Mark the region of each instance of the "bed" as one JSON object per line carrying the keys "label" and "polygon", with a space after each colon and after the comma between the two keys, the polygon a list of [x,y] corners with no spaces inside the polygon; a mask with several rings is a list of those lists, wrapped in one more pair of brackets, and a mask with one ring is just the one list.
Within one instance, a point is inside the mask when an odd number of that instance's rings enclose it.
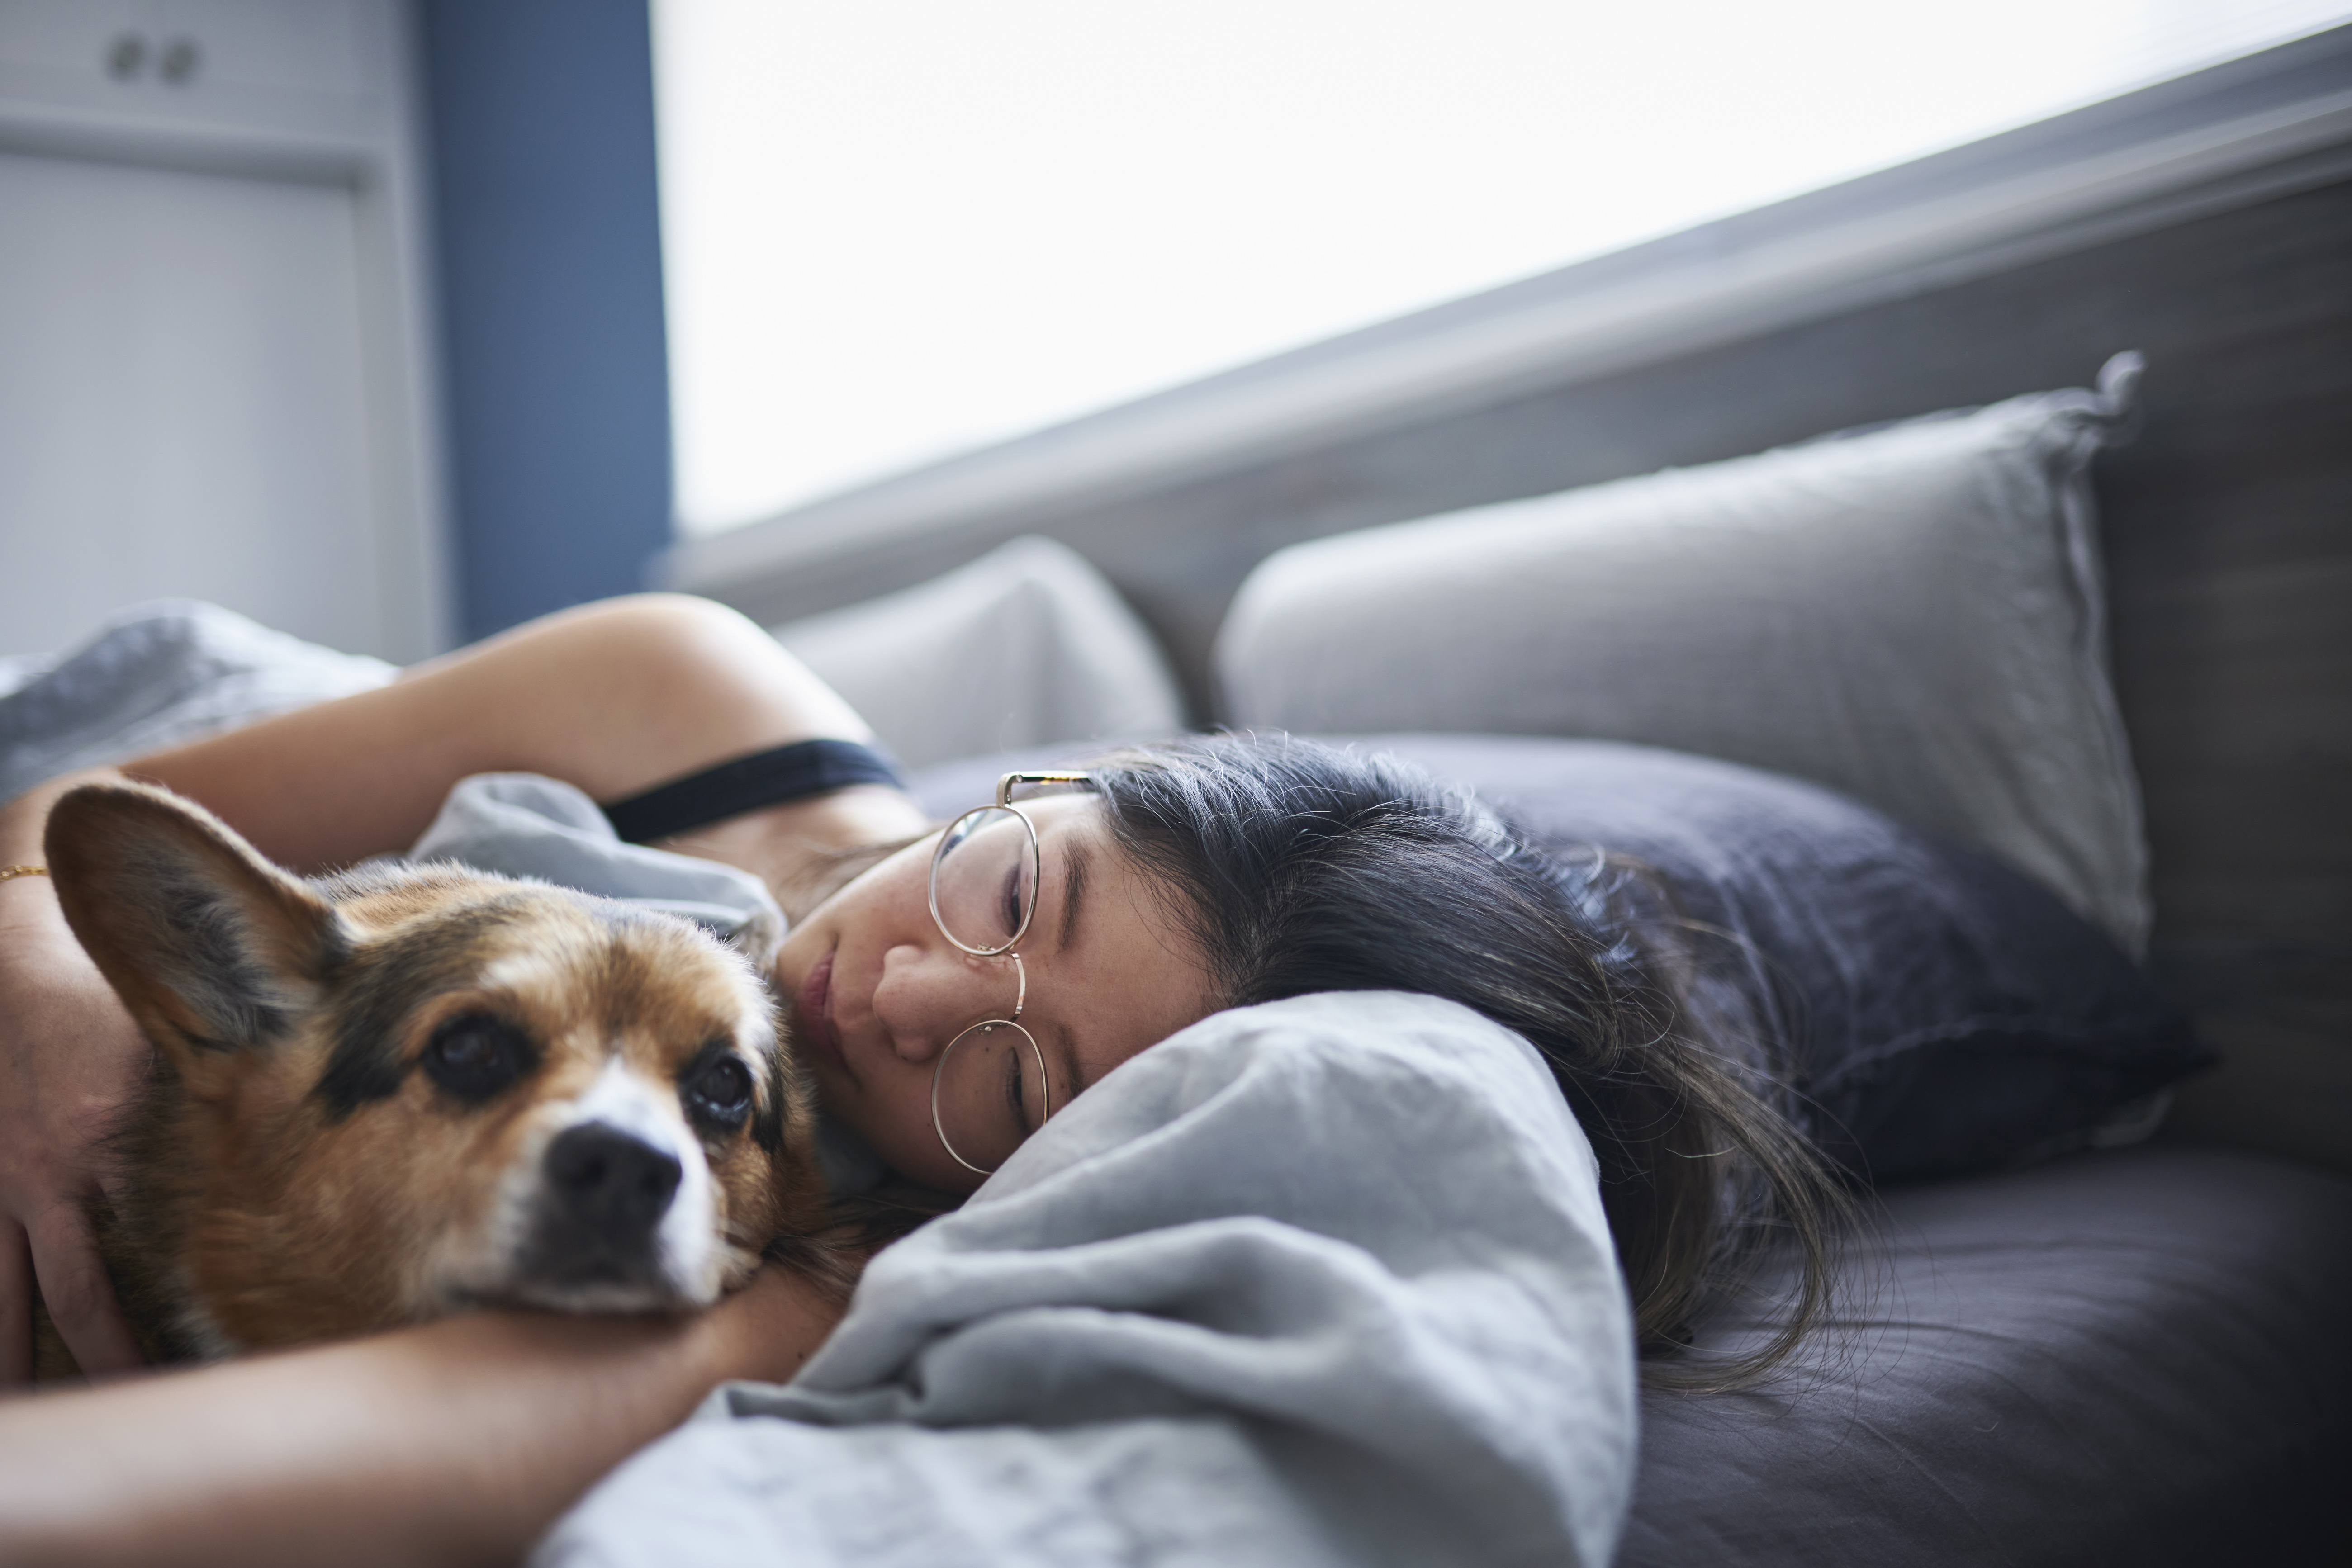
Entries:
{"label": "bed", "polygon": [[[1609,1300],[1592,1215],[1545,1205],[1507,1214],[1493,1194],[1576,1189],[1543,1165],[1562,1132],[1515,1133],[1510,1103],[1557,1103],[1539,1075],[1519,1084],[1502,1044],[1377,992],[1320,1016],[1223,1015],[1116,1073],[1042,1133],[963,1214],[885,1256],[816,1387],[726,1390],[702,1422],[623,1468],[550,1538],[547,1562],[715,1560],[822,1538],[840,1561],[1470,1562],[2138,1563],[2324,1554],[2347,1444],[2352,1354],[2336,1330],[2352,1278],[2352,1180],[2304,1161],[2148,1130],[2207,1047],[2125,954],[2148,926],[2129,759],[2099,730],[2105,656],[2077,635],[2101,610],[2086,557],[2053,545],[2090,524],[2088,460],[2131,425],[2128,360],[2097,390],[2062,391],[1630,486],[1336,537],[1251,579],[1220,655],[1234,699],[1326,731],[1387,718],[1382,732],[1330,738],[1398,756],[1491,800],[1560,856],[1594,845],[1633,855],[1671,880],[1687,912],[1758,958],[1753,995],[1789,996],[1750,1032],[1806,1041],[1799,1115],[1874,1192],[1833,1323],[1792,1373],[1751,1392],[1643,1396],[1607,1371],[1622,1321],[1521,1309],[1508,1284],[1540,1258],[1556,1301]],[[189,605],[147,609],[0,701],[11,787],[31,776],[384,679],[391,671]],[[1175,687],[1139,693],[1117,676],[1146,635],[1075,555],[1029,543],[913,601],[920,626],[1002,646],[1006,624],[1055,626],[1033,723],[1115,733],[1160,722]],[[1647,742],[1395,731],[1434,711],[1471,723],[1655,679],[1657,660],[1600,668],[1638,629],[1612,624],[1654,572],[1676,584],[1669,681],[1632,704]],[[1722,518],[1785,555],[1817,533],[1875,574],[1868,615],[1783,584],[1744,631],[1737,595],[1696,619],[1682,613],[1713,564],[1745,584],[1757,569],[1709,531]],[[1413,643],[1388,594],[1407,595],[1439,647],[1463,640],[1442,567],[1505,667],[1588,668],[1591,683],[1529,692]],[[1066,742],[924,766],[918,792],[941,816],[985,795],[1000,769],[1069,761],[1088,744]],[[909,639],[901,601],[779,630],[821,663]],[[2015,534],[1986,556],[1997,637],[1970,624],[1945,536]],[[1889,682],[1950,679],[1969,647],[1991,646],[2009,669],[1966,669],[1945,699],[1863,712]],[[1431,1061],[1501,1051],[1434,1135]],[[1860,675],[1781,693],[1751,634]],[[1888,766],[1891,756],[1959,756],[2012,720],[1992,777]],[[936,695],[876,690],[877,722],[938,728]],[[1735,1348],[1764,1326],[1735,1307],[1703,1326],[1699,1348]],[[1595,519],[1609,537],[1690,541],[1595,568]],[[1294,1093],[1302,1075],[1325,1074],[1315,1106],[1358,1093],[1360,1118],[1318,1121]],[[1517,642],[1506,612],[1554,557],[1574,563],[1573,579],[1539,584]],[[493,869],[544,870],[492,837],[463,851]],[[1904,581],[1930,582],[1958,628],[1904,598]],[[677,898],[634,870],[603,892]],[[1874,520],[1874,555],[1842,532],[1855,514]],[[701,906],[734,897],[695,861]],[[1110,674],[1060,679],[1109,647]],[[1941,836],[1853,802],[1871,795]]]}
{"label": "bed", "polygon": [[[1874,1231],[1853,1250],[1851,1310],[1794,1376],[1742,1394],[1643,1395],[1629,1508],[1582,1544],[1627,1565],[2321,1562],[2342,1555],[2333,1484],[2352,1461],[2352,1348],[2341,1331],[2352,1268],[2352,626],[2340,612],[2352,575],[2352,455],[2342,437],[2352,392],[2352,184],[2341,147],[2304,144],[2049,244],[2000,247],[1778,324],[1468,399],[1140,488],[973,509],[952,524],[870,545],[843,534],[777,571],[744,566],[749,544],[680,558],[681,580],[749,609],[817,662],[858,663],[859,630],[908,616],[983,640],[1045,624],[1034,708],[992,710],[960,752],[1229,720],[1371,737],[1541,823],[1562,803],[1557,736],[1662,744],[1813,779],[2005,856],[2147,970],[2221,1061],[2163,1105],[2117,1088],[2066,1140],[1989,1151],[1974,1169],[1876,1167]],[[1529,652],[1454,685],[1406,672],[1340,690],[1323,679],[1328,648],[1399,624],[1381,595],[1425,589],[1426,561],[1354,554],[1369,530],[1769,450],[1820,455],[1819,436],[2067,389],[2074,414],[2108,422],[2059,478],[2095,493],[2096,511],[2052,503],[2053,595],[2051,671],[1991,752],[2039,757],[2028,778],[1953,792],[1948,766],[1886,774],[1885,724],[1931,761],[1956,731],[1944,697],[1915,698],[1777,754],[1786,725],[1724,731],[1755,702],[1714,710],[1644,689],[1689,727],[1658,734],[1575,705],[1559,665]],[[601,1493],[549,1548],[550,1561],[660,1561],[666,1552],[740,1550],[688,1487]],[[1022,1540],[1021,1561],[1286,1561],[1278,1533],[1226,1538],[1223,1551],[1052,1531]],[[2077,122],[2078,138],[2250,89],[2230,71]],[[909,756],[937,809],[968,805],[1002,759]],[[2318,39],[2292,63],[2330,92],[2352,81],[2352,45]],[[705,1447],[693,1475],[756,1499],[774,1474]],[[947,571],[964,573],[961,621],[933,600],[863,603]],[[1584,526],[1594,513],[1538,510],[1445,523],[1500,531]],[[1961,627],[1918,675],[1921,692],[1999,638]],[[923,1561],[931,1538],[877,1528],[865,1561]],[[1003,1486],[1059,1473],[1042,1446],[987,1472]],[[207,723],[289,700],[289,687],[219,699]],[[1343,1539],[1335,1561],[1395,1555],[1405,1537]],[[1735,1310],[1706,1325],[1701,1342],[1730,1345],[1759,1330]],[[300,677],[320,686],[381,677],[338,665]],[[2017,595],[1997,583],[1986,614],[2010,616]],[[1081,665],[1100,679],[1050,688],[1048,676]],[[1029,536],[1012,565],[988,552]],[[1230,1497],[1255,1484],[1236,1460]]]}
{"label": "bed", "polygon": [[[1608,353],[1116,485],[1094,475],[1022,491],[1018,469],[1086,443],[1078,428],[777,521],[771,534],[681,549],[669,580],[832,637],[843,607],[961,568],[1017,536],[1043,536],[1099,569],[1167,654],[1180,706],[1195,721],[1240,718],[1217,645],[1244,584],[1273,552],[1369,528],[1753,453],[1839,431],[2084,383],[2121,349],[2146,356],[2136,436],[2089,458],[2106,595],[2102,644],[2145,825],[2147,966],[2221,1060],[2186,1083],[2152,1141],[2008,1171],[1887,1184],[1874,1348],[1785,1392],[1643,1402],[1642,1466],[1618,1561],[1631,1564],[2329,1561],[2343,1554],[2331,1484],[2352,1459],[2352,1376],[2341,1334],[2352,1237],[2352,540],[2342,522],[2352,504],[2352,169],[2340,124],[2084,209],[1854,277],[1800,309]],[[1775,241],[1997,184],[1997,178],[2263,111],[2337,103],[2352,79],[2352,43],[2342,30],[1965,151],[1335,344],[1098,423],[1101,441],[1134,444],[1234,396],[1500,320],[1765,254]],[[1453,741],[1423,758],[1505,794],[1522,779],[1481,774]]]}

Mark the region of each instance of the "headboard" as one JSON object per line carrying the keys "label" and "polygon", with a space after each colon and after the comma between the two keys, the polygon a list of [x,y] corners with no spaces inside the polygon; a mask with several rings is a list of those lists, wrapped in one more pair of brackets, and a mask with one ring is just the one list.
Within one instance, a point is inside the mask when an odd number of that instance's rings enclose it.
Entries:
{"label": "headboard", "polygon": [[1058,537],[1102,566],[1165,638],[1201,718],[1216,717],[1207,652],[1225,604],[1250,566],[1284,543],[1367,525],[1741,454],[1842,428],[2088,381],[2116,350],[2146,353],[2145,428],[2095,469],[2111,584],[2114,668],[2145,792],[2155,869],[2155,966],[2227,1060],[2183,1093],[2176,1129],[2299,1152],[2352,1170],[2352,28],[2342,28],[2014,133],[1393,323],[678,550],[670,579],[777,621],[919,581],[1024,531]]}

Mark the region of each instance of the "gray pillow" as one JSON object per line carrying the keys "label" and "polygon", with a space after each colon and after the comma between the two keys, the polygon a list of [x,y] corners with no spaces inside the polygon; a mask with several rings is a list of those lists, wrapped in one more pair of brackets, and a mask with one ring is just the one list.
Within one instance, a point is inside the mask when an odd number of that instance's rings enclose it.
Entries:
{"label": "gray pillow", "polygon": [[1360,742],[1473,787],[1539,846],[1564,858],[1601,847],[1650,866],[1696,927],[1705,1005],[1726,1016],[1760,1076],[1786,1087],[1789,1111],[1830,1155],[1857,1174],[1881,1183],[1986,1170],[2147,1135],[2160,1120],[2168,1086],[2212,1060],[2182,1016],[2116,946],[2036,884],[1978,848],[1910,827],[1821,787],[1717,761],[1616,743],[1465,736],[1385,736]]}
{"label": "gray pillow", "polygon": [[2139,797],[2105,665],[2103,591],[2085,466],[2127,420],[2137,356],[2118,356],[2097,391],[2046,393],[1726,462],[1340,536],[1276,552],[1245,581],[1219,635],[1216,663],[1234,722],[1307,732],[1434,731],[1614,739],[1724,758],[1825,784],[1907,822],[1989,847],[2138,953],[2150,919]]}
{"label": "gray pillow", "polygon": [[778,639],[851,702],[896,756],[911,765],[1062,740],[1103,741],[1166,735],[1184,727],[1180,690],[1150,632],[1097,569],[1067,547],[1044,538],[1015,539],[959,570],[897,594],[772,628]]}

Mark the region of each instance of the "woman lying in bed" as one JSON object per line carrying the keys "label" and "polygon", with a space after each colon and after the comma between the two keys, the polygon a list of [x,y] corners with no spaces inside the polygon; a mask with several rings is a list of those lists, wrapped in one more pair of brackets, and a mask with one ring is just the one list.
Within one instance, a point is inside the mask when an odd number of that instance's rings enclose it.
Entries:
{"label": "woman lying in bed", "polygon": [[[1740,1363],[1653,1367],[1655,1381],[1738,1382],[1784,1356],[1819,1307],[1831,1187],[1800,1138],[1723,1068],[1681,1005],[1677,944],[1631,915],[1643,889],[1607,864],[1564,868],[1516,843],[1486,810],[1403,770],[1303,744],[1220,739],[1127,752],[1093,770],[1087,789],[1024,803],[1039,847],[1036,886],[1012,891],[1000,932],[934,908],[938,836],[902,790],[874,781],[791,798],[790,752],[757,802],[690,789],[730,816],[662,824],[661,846],[753,870],[793,921],[773,973],[827,1110],[905,1178],[952,1194],[972,1192],[1041,1118],[1140,1051],[1215,1010],[1319,991],[1391,988],[1449,996],[1520,1033],[1543,1054],[1600,1159],[1603,1200],[1645,1348],[1669,1350],[1770,1213],[1805,1243],[1808,1281],[1780,1337]],[[0,1406],[0,1543],[65,1542],[132,1560],[202,1552],[248,1561],[514,1555],[599,1474],[679,1420],[722,1379],[788,1379],[834,1327],[839,1309],[798,1278],[776,1271],[695,1318],[594,1320],[492,1310],[368,1339]],[[871,733],[842,701],[749,622],[701,601],[647,596],[572,611],[410,671],[396,683],[125,765],[208,806],[278,862],[310,873],[413,844],[458,778],[483,772],[533,771],[618,803],[725,762],[812,740],[863,744]],[[26,1376],[33,1279],[82,1367],[118,1374],[139,1362],[91,1244],[84,1206],[103,1189],[98,1140],[139,1075],[147,1047],[66,928],[44,878],[0,882],[0,1384]],[[961,1132],[934,1113],[941,1064],[975,1026],[1017,1015],[1039,1082],[1024,1084],[1024,1122]],[[38,864],[48,805],[100,769],[33,789],[0,814],[0,865]],[[815,748],[857,773],[854,749]]]}

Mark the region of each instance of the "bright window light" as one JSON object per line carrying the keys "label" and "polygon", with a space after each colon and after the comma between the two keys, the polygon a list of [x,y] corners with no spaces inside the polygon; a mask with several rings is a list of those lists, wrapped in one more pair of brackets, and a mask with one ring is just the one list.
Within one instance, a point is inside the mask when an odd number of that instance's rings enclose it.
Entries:
{"label": "bright window light", "polygon": [[721,531],[919,463],[1045,426],[1316,340],[1980,137],[2344,20],[2352,0],[1978,0],[1960,7],[1850,0],[1657,0],[1653,5],[1517,0],[654,0],[678,523],[689,534]]}

